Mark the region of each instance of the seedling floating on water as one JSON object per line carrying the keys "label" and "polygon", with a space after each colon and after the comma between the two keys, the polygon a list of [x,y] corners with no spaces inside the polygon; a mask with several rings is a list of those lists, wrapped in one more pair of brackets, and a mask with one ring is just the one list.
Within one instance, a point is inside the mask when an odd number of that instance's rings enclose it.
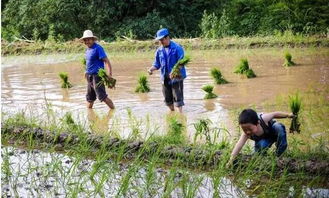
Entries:
{"label": "seedling floating on water", "polygon": [[294,117],[292,119],[290,129],[290,133],[292,133],[296,132],[300,133],[300,124],[298,115],[301,108],[301,98],[300,98],[298,93],[294,94],[296,95],[289,96],[289,104],[291,111],[294,115]]}
{"label": "seedling floating on water", "polygon": [[177,79],[181,78],[181,75],[180,70],[182,67],[187,65],[190,61],[190,57],[187,55],[185,55],[183,59],[179,60],[174,66],[170,74],[170,75],[173,79]]}
{"label": "seedling floating on water", "polygon": [[59,72],[59,76],[61,79],[62,83],[61,88],[71,88],[72,86],[72,85],[68,80],[68,74],[65,72],[61,72],[60,74]]}
{"label": "seedling floating on water", "polygon": [[115,88],[116,81],[117,80],[113,78],[108,76],[105,69],[99,69],[98,74],[98,75],[101,79],[101,80],[98,84],[98,86],[102,83],[109,88]]}
{"label": "seedling floating on water", "polygon": [[286,52],[285,55],[285,61],[283,65],[283,66],[288,67],[295,65],[295,64],[292,60],[292,55],[288,52]]}
{"label": "seedling floating on water", "polygon": [[252,78],[256,77],[256,75],[253,70],[249,67],[249,64],[247,59],[241,59],[239,64],[236,67],[234,73],[240,74],[244,74],[248,77],[246,78]]}
{"label": "seedling floating on water", "polygon": [[219,69],[215,68],[212,68],[210,72],[210,74],[213,78],[216,84],[224,84],[228,83],[228,81],[224,79]]}
{"label": "seedling floating on water", "polygon": [[202,90],[206,92],[206,94],[204,98],[205,99],[212,99],[217,97],[217,95],[213,93],[212,92],[214,87],[211,85],[206,85],[202,87]]}
{"label": "seedling floating on water", "polygon": [[136,86],[135,92],[140,93],[145,93],[150,91],[146,74],[142,73],[140,75],[139,73],[138,83],[137,88]]}

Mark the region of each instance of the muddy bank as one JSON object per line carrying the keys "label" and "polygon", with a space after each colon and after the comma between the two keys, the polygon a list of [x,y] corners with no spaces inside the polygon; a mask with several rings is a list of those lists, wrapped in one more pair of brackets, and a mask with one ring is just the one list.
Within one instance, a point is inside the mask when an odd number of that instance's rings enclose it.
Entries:
{"label": "muddy bank", "polygon": [[[277,47],[329,47],[329,38],[309,37],[295,37],[293,36],[288,38],[284,37],[266,36],[268,37],[231,37],[213,40],[197,38],[189,39],[173,39],[178,42],[186,49],[194,49],[207,50],[211,49],[252,48]],[[12,55],[35,54],[64,53],[76,53],[84,51],[85,47],[78,39],[75,40],[59,43],[48,41],[40,41],[26,42],[20,41],[12,42],[2,41],[1,45],[2,51],[2,56]],[[110,52],[144,51],[155,50],[158,45],[154,40],[139,41],[137,40],[122,40],[109,43],[104,41],[99,41],[109,54]]]}
{"label": "muddy bank", "polygon": [[[98,149],[104,149],[111,153],[111,156],[116,157],[120,154],[122,155],[122,159],[130,160],[136,157],[147,159],[152,156],[157,155],[163,160],[163,163],[170,165],[178,162],[182,165],[189,168],[212,169],[216,168],[223,160],[227,160],[223,154],[223,150],[221,150],[204,147],[203,148],[191,145],[172,145],[164,144],[159,140],[142,141],[114,138],[102,136],[98,136],[91,134],[73,134],[69,132],[57,132],[43,129],[39,127],[23,126],[9,126],[5,124],[2,124],[2,135],[9,137],[9,142],[14,142],[16,139],[30,141],[33,139],[39,143],[44,143],[55,146],[55,150],[63,150],[73,148],[77,145],[82,144],[90,145],[91,153]],[[269,169],[279,172],[286,171],[294,173],[295,172],[301,172],[314,175],[316,174],[324,176],[329,174],[329,160],[309,159],[296,159],[285,157],[281,158],[277,158],[275,164],[266,157],[263,163],[264,167],[268,166]],[[249,155],[242,155],[236,162],[235,166],[237,169],[244,168],[255,158]]]}

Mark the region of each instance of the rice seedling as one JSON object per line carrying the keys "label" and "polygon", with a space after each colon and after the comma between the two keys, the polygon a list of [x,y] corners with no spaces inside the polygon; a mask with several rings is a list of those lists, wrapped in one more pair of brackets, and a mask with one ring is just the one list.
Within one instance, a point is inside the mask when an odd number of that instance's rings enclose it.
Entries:
{"label": "rice seedling", "polygon": [[235,69],[234,73],[240,74],[244,74],[244,72],[246,72],[249,68],[248,60],[246,59],[241,59],[239,64],[235,67]]}
{"label": "rice seedling", "polygon": [[180,70],[183,66],[187,66],[187,65],[190,61],[190,56],[186,55],[185,54],[184,58],[180,59],[174,66],[171,71],[170,75],[172,78],[173,79],[177,79],[181,78],[181,75]]}
{"label": "rice seedling", "polygon": [[109,88],[115,88],[116,83],[116,79],[115,79],[112,77],[107,75],[106,70],[101,68],[100,70],[99,68],[98,75],[101,79],[101,80],[98,84],[98,86],[102,84],[103,84]]}
{"label": "rice seedling", "polygon": [[206,96],[205,94],[204,99],[212,99],[217,97],[217,95],[213,93],[213,90],[214,86],[210,85],[206,85],[202,87],[202,90],[206,92]]}
{"label": "rice seedling", "polygon": [[83,57],[81,60],[81,64],[82,64],[84,70],[86,70],[86,58]]}
{"label": "rice seedling", "polygon": [[60,72],[59,75],[60,78],[62,83],[61,88],[71,88],[72,86],[72,85],[68,80],[68,74],[65,72]]}
{"label": "rice seedling", "polygon": [[144,73],[140,73],[138,79],[138,84],[136,88],[135,87],[135,92],[140,93],[145,93],[150,91],[150,89],[148,83],[147,75]]}
{"label": "rice seedling", "polygon": [[214,67],[214,68],[211,69],[210,74],[214,80],[216,84],[224,84],[228,83],[228,81],[224,79],[224,78],[221,73],[220,70]]}
{"label": "rice seedling", "polygon": [[[216,139],[219,135],[220,129],[216,128],[210,128],[210,126],[212,123],[213,122],[209,119],[201,119],[197,121],[199,122],[194,123],[193,125],[196,131],[194,137],[194,143],[196,143],[197,138],[200,136],[204,136],[206,141],[206,144],[211,145],[215,144]],[[213,142],[212,139],[212,135],[213,137]]]}
{"label": "rice seedling", "polygon": [[290,132],[292,133],[296,132],[300,133],[300,129],[299,114],[301,107],[302,104],[301,99],[298,92],[295,95],[289,96],[289,103],[290,109],[294,116],[292,119],[290,127]]}
{"label": "rice seedling", "polygon": [[288,67],[295,65],[295,64],[292,60],[292,55],[288,52],[286,52],[284,56],[285,57],[285,61],[283,65],[283,66]]}
{"label": "rice seedling", "polygon": [[252,78],[256,77],[255,73],[254,72],[249,66],[248,60],[246,59],[241,59],[239,64],[235,67],[235,69],[234,73],[240,74],[244,74],[248,77],[246,78]]}
{"label": "rice seedling", "polygon": [[256,76],[256,75],[252,69],[248,69],[245,73],[245,74],[247,77],[248,78],[255,78]]}

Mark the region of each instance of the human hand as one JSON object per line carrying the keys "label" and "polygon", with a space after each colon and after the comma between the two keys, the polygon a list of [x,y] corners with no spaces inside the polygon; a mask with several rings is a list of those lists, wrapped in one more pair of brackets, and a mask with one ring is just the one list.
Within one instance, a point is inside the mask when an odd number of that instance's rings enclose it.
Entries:
{"label": "human hand", "polygon": [[148,71],[147,71],[149,75],[152,75],[153,73],[154,72],[150,69],[152,68],[148,69]]}
{"label": "human hand", "polygon": [[295,118],[293,117],[297,116],[292,113],[290,113],[290,115],[289,113],[287,117],[290,118]]}

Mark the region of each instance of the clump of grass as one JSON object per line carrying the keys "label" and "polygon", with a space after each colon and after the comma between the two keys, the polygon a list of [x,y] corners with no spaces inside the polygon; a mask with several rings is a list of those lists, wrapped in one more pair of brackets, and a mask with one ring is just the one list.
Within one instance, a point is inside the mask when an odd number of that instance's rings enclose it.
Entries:
{"label": "clump of grass", "polygon": [[283,65],[283,66],[288,67],[295,65],[295,64],[292,60],[292,55],[288,52],[286,52],[284,56],[285,56],[285,61]]}
{"label": "clump of grass", "polygon": [[62,83],[61,88],[71,88],[72,86],[72,85],[68,80],[68,74],[65,72],[60,72],[59,75],[60,78]]}
{"label": "clump of grass", "polygon": [[139,74],[138,80],[138,84],[135,90],[135,92],[140,93],[145,93],[150,91],[150,89],[148,83],[147,75],[144,73],[140,73],[142,74]]}
{"label": "clump of grass", "polygon": [[205,99],[212,99],[217,97],[217,95],[213,93],[213,90],[214,86],[210,85],[206,85],[202,87],[202,90],[206,92],[206,94],[204,98]]}
{"label": "clump of grass", "polygon": [[173,79],[177,79],[181,78],[181,75],[180,70],[182,67],[187,65],[190,61],[190,56],[186,55],[185,54],[184,58],[180,59],[174,66],[170,74],[170,75]]}
{"label": "clump of grass", "polygon": [[240,74],[244,74],[248,77],[246,78],[255,78],[256,76],[256,75],[253,70],[249,67],[249,64],[247,59],[241,59],[239,64],[236,67],[234,73]]}
{"label": "clump of grass", "polygon": [[116,83],[116,79],[112,78],[114,77],[109,77],[106,72],[106,70],[101,68],[100,70],[99,68],[98,75],[101,79],[101,80],[98,85],[99,86],[101,84],[103,84],[109,88],[115,88]]}
{"label": "clump of grass", "polygon": [[292,133],[296,132],[300,133],[300,126],[299,117],[298,117],[301,107],[302,103],[301,102],[301,97],[300,99],[299,93],[294,94],[296,95],[289,96],[289,104],[291,111],[294,115],[294,117],[292,119],[290,127],[290,132]]}
{"label": "clump of grass", "polygon": [[228,83],[228,81],[224,79],[224,78],[221,73],[219,69],[215,68],[212,68],[210,72],[210,74],[213,78],[216,84],[224,84]]}
{"label": "clump of grass", "polygon": [[167,118],[168,126],[168,130],[167,137],[166,139],[167,143],[177,144],[182,143],[184,142],[183,129],[184,131],[185,127],[181,121],[175,116],[170,116]]}

